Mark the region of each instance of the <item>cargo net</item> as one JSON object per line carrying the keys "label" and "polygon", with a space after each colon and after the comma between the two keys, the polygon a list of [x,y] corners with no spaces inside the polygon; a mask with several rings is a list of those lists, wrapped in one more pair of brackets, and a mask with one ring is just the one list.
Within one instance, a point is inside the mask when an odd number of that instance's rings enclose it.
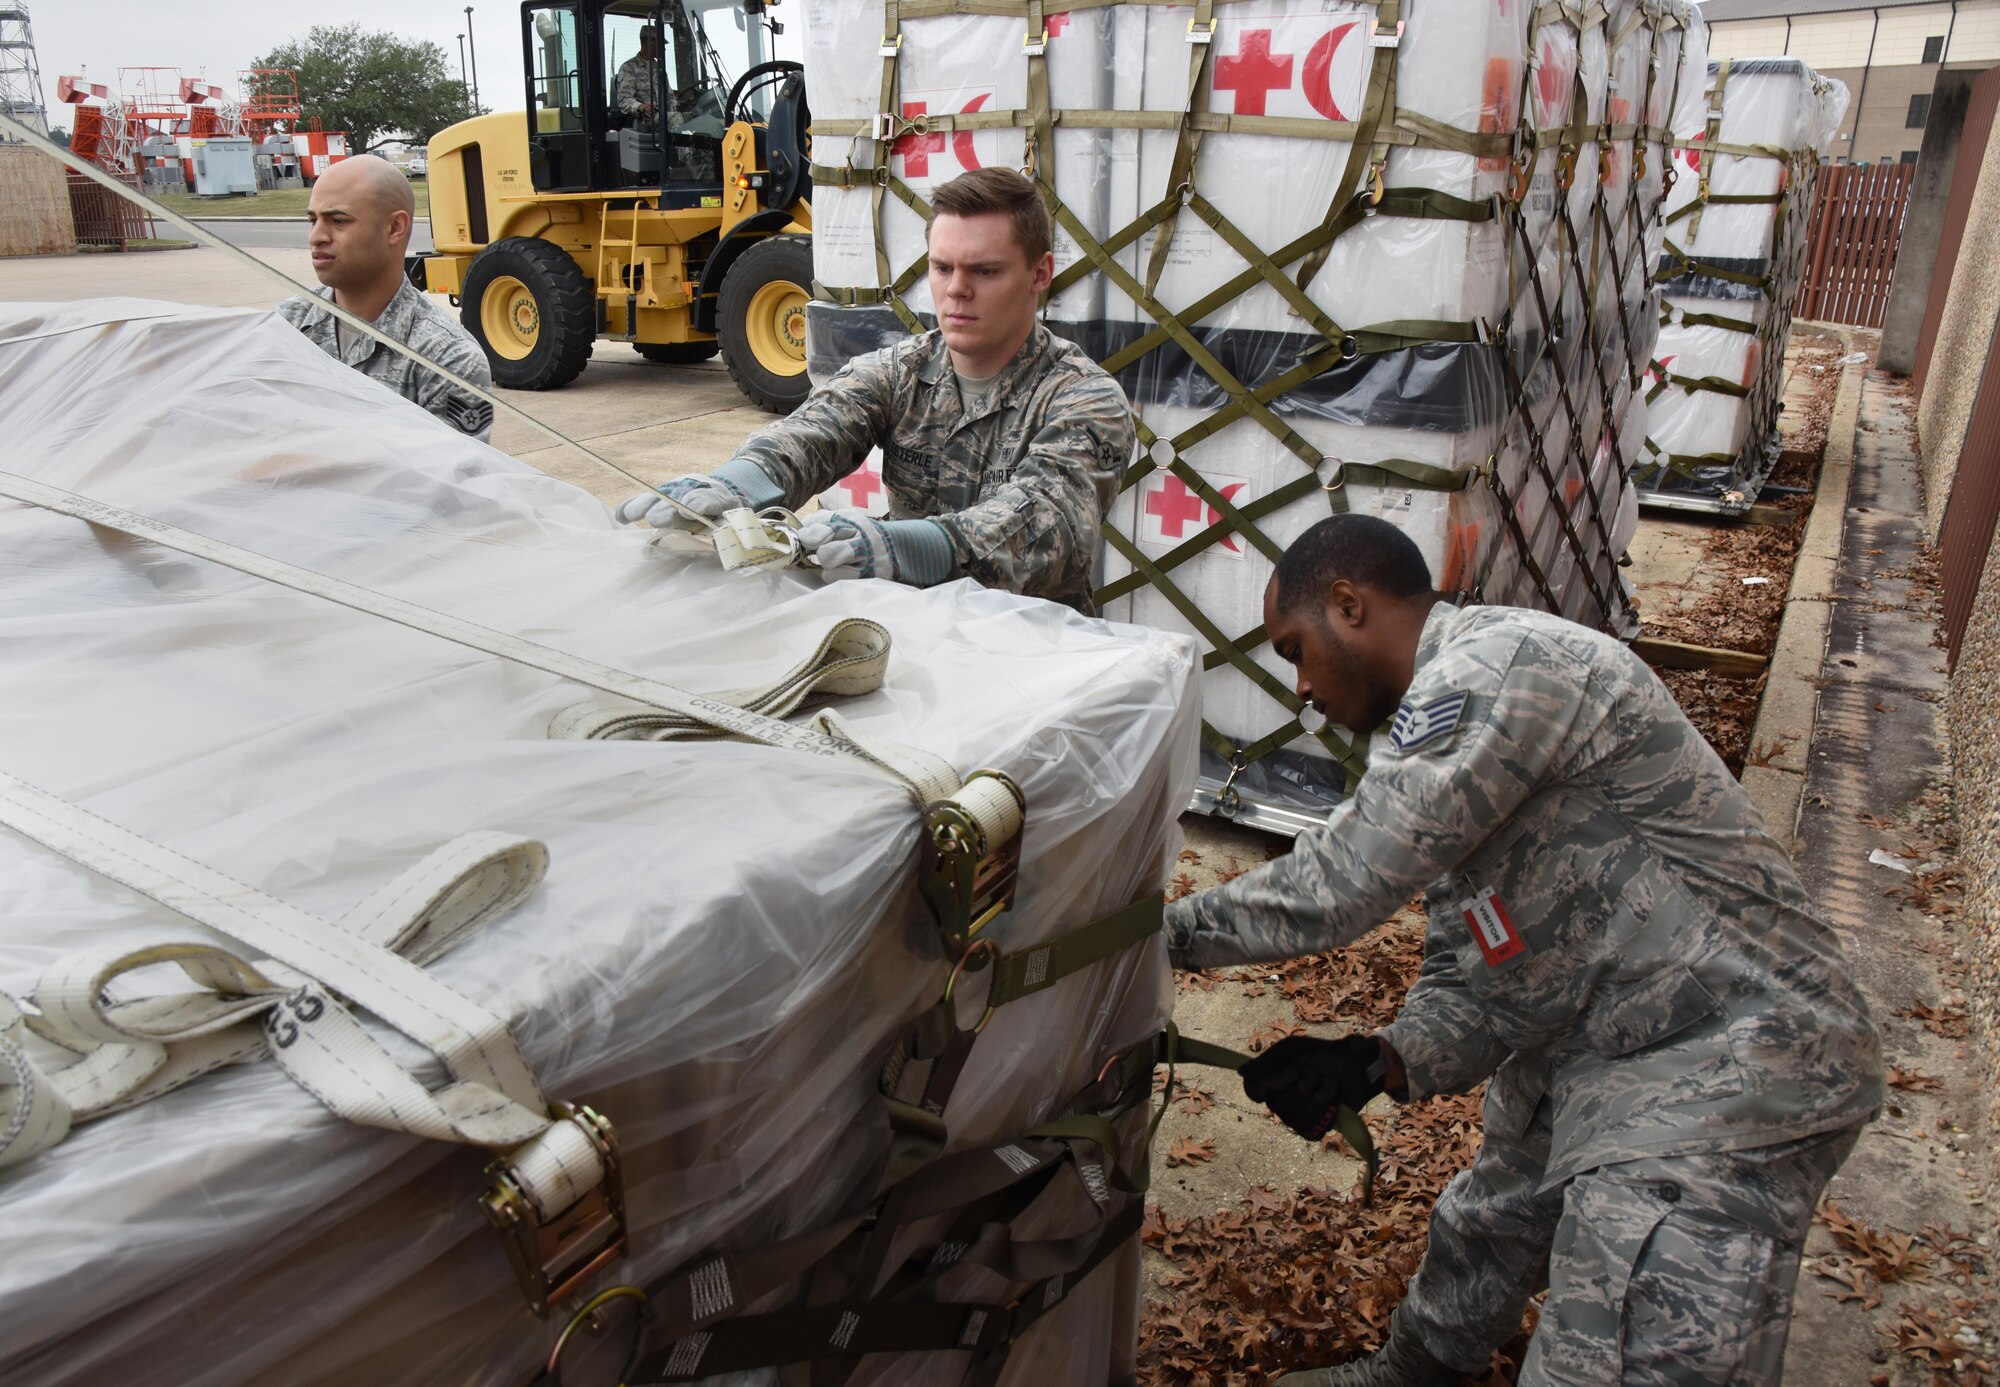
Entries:
{"label": "cargo net", "polygon": [[1638,620],[1619,565],[1637,522],[1634,471],[1646,433],[1640,387],[1658,325],[1648,266],[1660,252],[1677,104],[1700,116],[1700,17],[1677,0],[1532,5],[1525,0],[1155,4],[836,0],[813,8],[807,40],[814,120],[815,291],[808,348],[816,374],[932,322],[923,241],[930,187],[979,164],[1015,164],[1037,180],[1057,225],[1057,272],[1043,316],[1119,378],[1138,413],[1141,450],[1104,525],[1103,614],[1190,633],[1204,642],[1204,780],[1222,813],[1248,802],[1322,817],[1361,774],[1364,748],[1312,718],[1262,628],[1262,591],[1282,550],[1317,519],[1347,511],[1389,518],[1417,541],[1438,587],[1467,601],[1535,606],[1630,638]]}
{"label": "cargo net", "polygon": [[1676,141],[1675,159],[1684,173],[1665,210],[1665,240],[1654,273],[1661,300],[1660,331],[1647,376],[1648,432],[1638,470],[1642,501],[1651,506],[1735,514],[1748,510],[1777,462],[1785,345],[1805,260],[1821,150],[1839,124],[1846,102],[1845,86],[1819,76],[1795,58],[1709,63],[1702,129]]}

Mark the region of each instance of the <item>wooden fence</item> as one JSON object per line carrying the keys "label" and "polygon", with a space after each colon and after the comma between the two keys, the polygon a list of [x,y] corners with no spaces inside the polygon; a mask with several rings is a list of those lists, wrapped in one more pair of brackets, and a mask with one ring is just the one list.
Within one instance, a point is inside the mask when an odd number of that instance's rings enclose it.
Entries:
{"label": "wooden fence", "polygon": [[1915,165],[1828,165],[1821,168],[1806,250],[1806,264],[1794,310],[1797,317],[1871,328],[1882,327]]}

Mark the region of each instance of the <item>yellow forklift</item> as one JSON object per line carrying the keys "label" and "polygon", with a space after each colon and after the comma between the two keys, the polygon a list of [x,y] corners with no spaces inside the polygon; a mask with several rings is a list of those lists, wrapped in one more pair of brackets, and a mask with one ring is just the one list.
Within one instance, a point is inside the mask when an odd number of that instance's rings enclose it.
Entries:
{"label": "yellow forklift", "polygon": [[411,259],[410,278],[422,289],[451,294],[501,386],[540,390],[565,386],[581,372],[598,338],[627,342],[650,361],[686,364],[721,356],[744,395],[768,411],[787,413],[806,397],[805,312],[812,280],[807,110],[802,67],[770,57],[779,26],[766,11],[777,0],[529,0],[520,11],[528,110],[480,116],[445,129],[427,147],[434,254]]}

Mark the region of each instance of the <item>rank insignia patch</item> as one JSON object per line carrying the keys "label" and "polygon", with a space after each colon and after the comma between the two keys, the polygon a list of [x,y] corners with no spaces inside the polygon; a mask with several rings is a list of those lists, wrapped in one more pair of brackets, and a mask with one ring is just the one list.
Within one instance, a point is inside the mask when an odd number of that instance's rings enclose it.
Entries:
{"label": "rank insignia patch", "polygon": [[1398,708],[1391,728],[1391,742],[1399,751],[1410,752],[1448,735],[1458,726],[1468,695],[1462,690],[1419,705],[1405,703]]}

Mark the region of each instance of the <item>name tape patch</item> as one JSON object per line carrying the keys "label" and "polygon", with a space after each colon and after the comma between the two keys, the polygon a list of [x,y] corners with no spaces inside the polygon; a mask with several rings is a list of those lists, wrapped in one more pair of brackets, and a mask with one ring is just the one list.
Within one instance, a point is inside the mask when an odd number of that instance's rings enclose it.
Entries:
{"label": "name tape patch", "polygon": [[1398,750],[1409,752],[1446,736],[1457,728],[1468,697],[1467,693],[1460,691],[1417,705],[1406,703],[1399,706],[1392,725],[1391,742]]}
{"label": "name tape patch", "polygon": [[1460,903],[1486,964],[1496,966],[1525,952],[1525,943],[1493,888],[1488,887]]}

